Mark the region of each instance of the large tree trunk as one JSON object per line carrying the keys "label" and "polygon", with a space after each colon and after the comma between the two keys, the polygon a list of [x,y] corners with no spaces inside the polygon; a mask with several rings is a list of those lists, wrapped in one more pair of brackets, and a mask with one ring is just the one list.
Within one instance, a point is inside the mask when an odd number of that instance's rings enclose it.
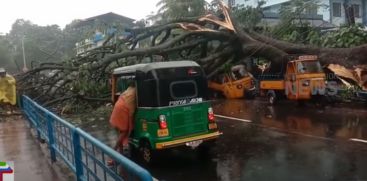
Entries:
{"label": "large tree trunk", "polygon": [[292,54],[309,54],[318,55],[322,64],[339,64],[351,68],[356,65],[367,64],[367,44],[351,48],[325,48],[317,47],[306,45],[295,44],[274,39],[265,36],[251,31],[250,35],[254,38],[260,42],[265,42],[270,45],[281,51],[285,52],[287,55]]}

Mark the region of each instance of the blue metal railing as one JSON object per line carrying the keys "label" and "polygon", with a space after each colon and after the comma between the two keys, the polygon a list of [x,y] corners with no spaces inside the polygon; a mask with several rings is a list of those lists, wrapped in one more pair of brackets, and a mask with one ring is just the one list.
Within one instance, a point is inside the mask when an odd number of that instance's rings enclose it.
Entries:
{"label": "blue metal railing", "polygon": [[[111,180],[117,180],[152,181],[153,179],[149,172],[139,166],[114,150],[82,130],[82,129],[76,127],[44,108],[26,96],[22,96],[22,108],[31,125],[36,130],[38,139],[43,140],[47,143],[50,151],[50,155],[53,162],[57,159],[63,160],[66,164],[76,175],[77,181],[102,180],[108,181]],[[112,166],[107,166],[107,160],[114,160],[115,164]]]}

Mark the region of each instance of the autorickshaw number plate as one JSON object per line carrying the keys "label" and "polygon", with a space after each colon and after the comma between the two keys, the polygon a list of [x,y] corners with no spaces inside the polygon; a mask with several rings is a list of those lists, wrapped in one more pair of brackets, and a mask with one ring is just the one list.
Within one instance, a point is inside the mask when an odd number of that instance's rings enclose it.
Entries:
{"label": "autorickshaw number plate", "polygon": [[217,124],[215,123],[210,123],[209,125],[209,129],[217,129]]}
{"label": "autorickshaw number plate", "polygon": [[168,136],[169,134],[169,133],[168,129],[159,129],[157,133],[159,137]]}

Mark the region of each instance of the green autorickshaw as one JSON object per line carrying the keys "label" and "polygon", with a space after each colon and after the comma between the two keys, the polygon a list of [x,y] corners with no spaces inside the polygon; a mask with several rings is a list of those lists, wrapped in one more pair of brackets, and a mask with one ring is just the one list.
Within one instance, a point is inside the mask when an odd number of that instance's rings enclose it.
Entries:
{"label": "green autorickshaw", "polygon": [[127,81],[134,81],[137,89],[137,107],[134,118],[134,129],[130,136],[130,144],[134,150],[138,153],[144,162],[148,163],[152,162],[154,153],[160,150],[182,146],[187,146],[193,148],[207,147],[221,135],[217,127],[214,114],[209,101],[207,99],[207,82],[205,74],[201,67],[196,62],[190,61],[171,61],[169,62],[161,62],[133,65],[114,69],[112,79],[112,98],[113,102],[117,101],[118,97],[127,87]]}

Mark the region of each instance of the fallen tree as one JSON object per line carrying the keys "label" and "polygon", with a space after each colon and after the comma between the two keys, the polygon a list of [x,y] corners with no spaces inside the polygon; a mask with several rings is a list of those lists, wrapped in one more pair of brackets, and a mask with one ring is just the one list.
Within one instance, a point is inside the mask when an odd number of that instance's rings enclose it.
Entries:
{"label": "fallen tree", "polygon": [[[354,69],[358,66],[365,70],[361,65],[367,65],[367,45],[350,48],[323,48],[285,42],[270,38],[258,33],[239,26],[232,19],[228,8],[221,2],[219,5],[220,13],[207,15],[202,17],[180,19],[164,24],[141,28],[135,28],[128,30],[132,36],[119,42],[112,46],[105,42],[103,46],[89,51],[83,55],[60,64],[43,64],[17,77],[19,90],[46,105],[50,105],[73,99],[89,101],[108,101],[109,94],[108,83],[109,75],[113,68],[149,61],[170,61],[188,59],[197,61],[205,70],[209,79],[216,74],[227,64],[234,64],[250,57],[262,57],[272,62],[272,67],[276,67],[289,60],[289,54],[307,54],[318,55],[323,65],[336,64],[341,65],[349,69]],[[362,74],[355,76],[360,76],[357,83],[362,86],[366,83]]]}

